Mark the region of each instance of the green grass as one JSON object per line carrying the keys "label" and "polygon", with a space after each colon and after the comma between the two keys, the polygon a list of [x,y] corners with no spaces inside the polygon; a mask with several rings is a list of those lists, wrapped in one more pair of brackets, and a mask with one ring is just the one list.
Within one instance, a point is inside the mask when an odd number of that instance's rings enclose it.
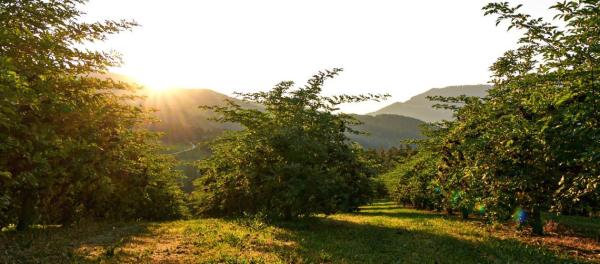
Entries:
{"label": "green grass", "polygon": [[550,214],[545,214],[544,217],[545,221],[551,220],[561,224],[565,226],[577,234],[583,236],[591,237],[596,239],[600,241],[600,217],[587,217],[573,216],[569,216]]}
{"label": "green grass", "polygon": [[0,239],[0,263],[40,262],[45,263],[117,262],[196,263],[566,263],[577,262],[571,255],[548,249],[541,244],[521,242],[516,236],[508,236],[474,220],[466,221],[438,214],[399,207],[390,203],[378,203],[362,208],[361,212],[317,217],[291,222],[282,222],[267,225],[260,221],[251,219],[205,219],[174,221],[157,223],[90,223],[68,228],[53,227],[39,228],[23,233],[8,231],[2,233]]}

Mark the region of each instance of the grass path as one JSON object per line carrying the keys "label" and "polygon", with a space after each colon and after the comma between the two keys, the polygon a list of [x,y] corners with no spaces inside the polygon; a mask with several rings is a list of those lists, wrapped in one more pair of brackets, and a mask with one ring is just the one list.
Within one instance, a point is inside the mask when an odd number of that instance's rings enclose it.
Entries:
{"label": "grass path", "polygon": [[[204,219],[151,223],[90,224],[69,228],[42,228],[23,233],[2,232],[0,239],[0,263],[42,262],[47,263],[67,263],[90,262],[113,263],[119,262],[132,263],[567,263],[576,262],[575,258],[566,251],[551,250],[541,241],[521,239],[502,230],[494,230],[476,221],[466,221],[433,213],[398,207],[390,203],[379,203],[364,207],[357,213],[343,214],[268,225],[252,219]],[[588,260],[600,259],[600,246],[592,240],[588,240],[582,246],[589,244]]]}

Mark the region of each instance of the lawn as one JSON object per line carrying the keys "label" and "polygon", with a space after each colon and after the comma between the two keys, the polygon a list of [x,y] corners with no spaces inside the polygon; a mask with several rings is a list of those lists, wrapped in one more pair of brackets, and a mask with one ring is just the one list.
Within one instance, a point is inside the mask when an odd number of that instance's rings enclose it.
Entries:
{"label": "lawn", "polygon": [[252,219],[203,219],[150,223],[144,222],[111,224],[107,223],[83,223],[73,227],[38,227],[24,233],[3,230],[0,239],[0,263],[40,262],[47,263],[101,262],[106,263],[120,262],[195,263],[555,263],[600,262],[600,243],[590,238],[551,234],[545,237],[531,237],[522,233],[515,233],[508,225],[496,226],[485,225],[477,220],[462,221],[457,217],[448,217],[441,214],[399,207],[391,203],[378,203],[361,208],[360,212],[316,217],[293,222],[283,222],[268,224]]}

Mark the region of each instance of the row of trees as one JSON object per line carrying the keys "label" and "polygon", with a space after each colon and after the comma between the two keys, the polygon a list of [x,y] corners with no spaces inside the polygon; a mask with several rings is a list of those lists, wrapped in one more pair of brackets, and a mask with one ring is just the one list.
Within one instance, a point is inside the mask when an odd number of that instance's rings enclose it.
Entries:
{"label": "row of trees", "polygon": [[[86,44],[104,40],[110,35],[135,27],[136,23],[125,21],[81,22],[83,13],[77,9],[85,0],[44,1],[40,0],[0,1],[0,228],[14,223],[19,231],[34,223],[47,224],[67,224],[83,218],[162,219],[182,217],[189,213],[186,198],[181,190],[182,176],[173,157],[162,153],[157,135],[146,130],[150,121],[147,114],[137,105],[136,89],[125,83],[99,77],[110,67],[118,65],[120,60],[117,54],[85,49]],[[349,141],[346,133],[358,133],[349,127],[359,122],[351,116],[336,113],[338,104],[384,98],[378,95],[325,97],[320,95],[323,83],[338,74],[341,68],[316,74],[306,86],[295,89],[292,82],[282,82],[269,92],[242,94],[243,99],[265,106],[264,110],[244,109],[233,101],[224,106],[205,107],[221,115],[220,121],[241,124],[245,129],[226,133],[212,144],[212,156],[199,164],[202,176],[197,180],[191,203],[196,214],[230,215],[259,214],[274,218],[291,218],[313,214],[353,210],[373,197],[379,186],[373,179],[378,169],[371,158],[359,147]]]}
{"label": "row of trees", "polygon": [[[239,94],[244,100],[264,106],[262,110],[247,109],[230,100],[225,106],[203,107],[216,113],[220,122],[239,123],[244,129],[225,133],[211,144],[212,155],[198,164],[202,176],[196,180],[190,203],[195,214],[226,215],[260,214],[272,218],[292,218],[314,214],[353,210],[375,197],[382,186],[373,177],[400,162],[390,175],[399,179],[393,196],[397,201],[425,208],[443,208],[449,211],[460,210],[466,215],[475,208],[490,219],[507,219],[518,207],[530,214],[535,233],[542,233],[540,215],[543,210],[574,212],[597,210],[600,206],[600,37],[600,2],[596,0],[562,2],[554,6],[563,25],[556,27],[518,12],[518,8],[504,3],[486,5],[486,14],[498,14],[498,22],[509,20],[510,27],[525,31],[517,49],[507,52],[492,66],[494,86],[486,98],[431,98],[442,103],[438,106],[455,109],[456,120],[428,125],[423,132],[428,137],[418,142],[418,153],[409,148],[381,154],[366,152],[348,140],[347,133],[361,133],[351,128],[359,122],[352,116],[337,112],[339,104],[383,99],[387,96],[321,96],[324,81],[337,75],[341,69],[317,73],[304,87],[294,88],[293,82],[282,82],[268,92]],[[0,227],[15,223],[20,230],[33,223],[69,223],[84,217],[161,219],[182,217],[187,214],[180,178],[174,158],[161,154],[157,135],[147,131],[148,115],[136,105],[135,89],[124,83],[92,77],[119,63],[119,57],[113,54],[82,49],[87,43],[104,40],[107,36],[137,26],[129,21],[80,22],[83,14],[77,8],[84,0],[44,1],[40,0],[0,1]]]}
{"label": "row of trees", "polygon": [[[418,154],[393,172],[400,180],[395,197],[398,201],[409,202],[421,207],[459,209],[465,212],[475,209],[493,219],[506,219],[519,207],[528,215],[527,220],[538,235],[543,232],[540,215],[543,210],[571,213],[589,213],[600,208],[600,0],[580,0],[558,3],[552,7],[557,13],[555,19],[561,23],[557,26],[519,12],[519,6],[512,7],[506,3],[492,3],[483,8],[486,15],[498,15],[497,24],[507,20],[510,29],[514,28],[524,32],[517,49],[506,52],[492,67],[494,86],[485,98],[430,98],[441,102],[440,107],[455,108],[455,120],[431,125],[427,130],[429,138],[420,142]],[[459,109],[452,103],[463,103]]]}
{"label": "row of trees", "polygon": [[77,9],[85,1],[77,0],[50,1],[32,0],[0,0],[0,228],[13,223],[21,230],[33,223],[67,223],[86,217],[163,219],[182,216],[185,210],[172,158],[160,155],[157,136],[140,128],[147,120],[147,114],[133,104],[133,89],[126,84],[92,77],[119,63],[119,57],[112,53],[92,51],[81,48],[85,44],[103,40],[112,34],[135,27],[136,23],[125,21],[81,22],[82,12]]}

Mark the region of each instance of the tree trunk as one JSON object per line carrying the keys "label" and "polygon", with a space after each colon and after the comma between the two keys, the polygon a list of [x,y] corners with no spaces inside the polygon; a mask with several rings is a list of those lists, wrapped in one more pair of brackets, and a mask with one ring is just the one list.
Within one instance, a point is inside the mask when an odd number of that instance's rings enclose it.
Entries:
{"label": "tree trunk", "polygon": [[33,222],[34,214],[34,207],[35,205],[34,196],[31,191],[23,191],[21,198],[21,206],[16,227],[17,230],[20,231],[26,230]]}
{"label": "tree trunk", "polygon": [[72,224],[74,221],[75,212],[73,204],[65,202],[66,203],[62,206],[61,215],[59,221],[60,224],[64,226],[68,226]]}
{"label": "tree trunk", "polygon": [[541,212],[539,206],[534,206],[532,210],[531,215],[530,226],[531,224],[533,234],[538,235],[544,235],[543,229],[543,225],[541,217]]}
{"label": "tree trunk", "polygon": [[464,219],[468,219],[469,214],[469,210],[466,208],[462,208],[461,211],[463,220]]}
{"label": "tree trunk", "polygon": [[291,208],[286,208],[282,211],[284,211],[283,218],[283,220],[288,221],[293,220],[294,218],[292,214],[292,212]]}
{"label": "tree trunk", "polygon": [[447,208],[446,209],[446,213],[449,215],[453,215],[453,209],[449,207]]}

